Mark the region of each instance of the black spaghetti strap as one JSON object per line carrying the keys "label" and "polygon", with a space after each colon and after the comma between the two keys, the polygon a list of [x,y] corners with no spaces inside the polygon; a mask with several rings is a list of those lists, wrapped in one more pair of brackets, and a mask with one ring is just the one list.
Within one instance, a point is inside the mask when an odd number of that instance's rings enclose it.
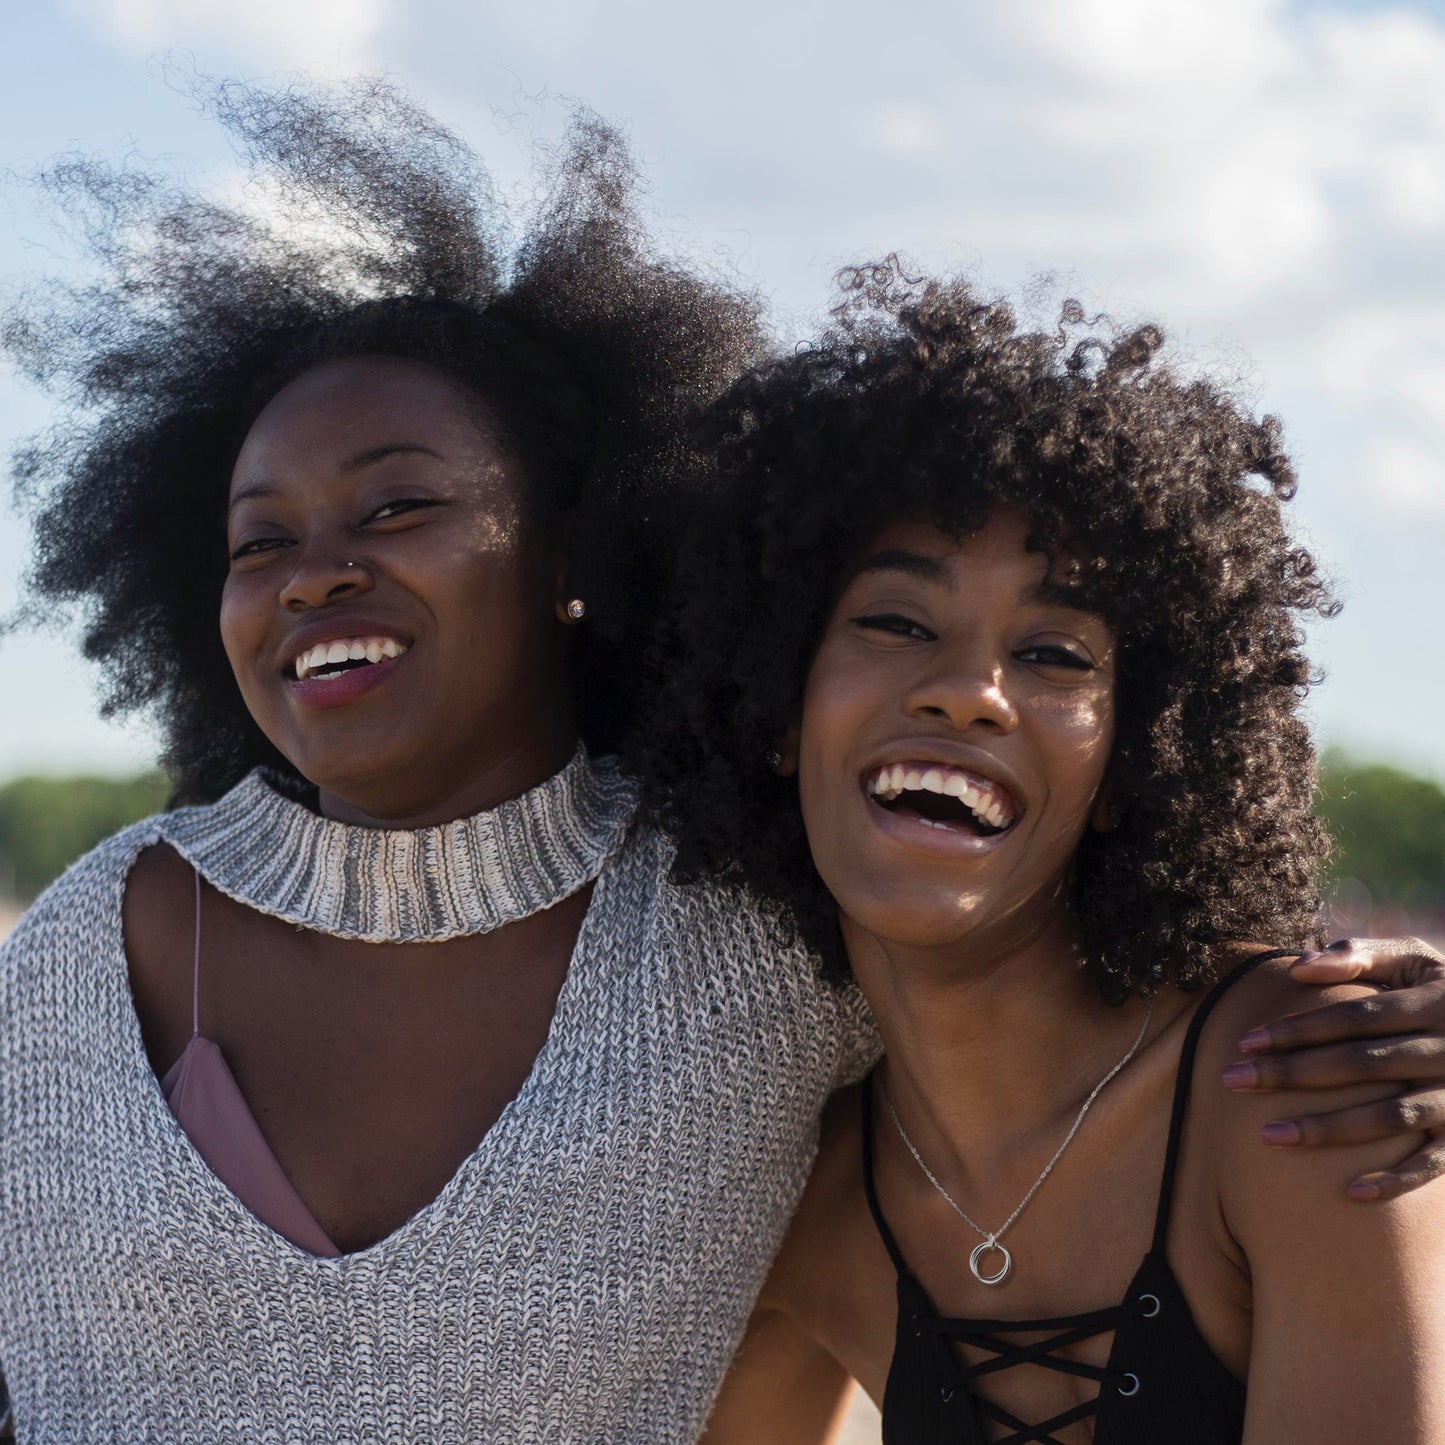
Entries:
{"label": "black spaghetti strap", "polygon": [[883,1214],[876,1192],[873,1139],[873,1078],[871,1074],[862,1085],[862,1157],[865,1191],[868,1205],[877,1229],[899,1276],[907,1275],[908,1271],[901,1252]]}
{"label": "black spaghetti strap", "polygon": [[1176,1081],[1166,1153],[1156,1214],[1152,1251],[1162,1255],[1166,1246],[1178,1156],[1191,1088],[1198,1043],[1207,1019],[1220,998],[1236,983],[1262,964],[1279,958],[1297,956],[1298,950],[1274,949],[1254,956],[1241,963],[1214,984],[1190,1021],[1182,1051]]}

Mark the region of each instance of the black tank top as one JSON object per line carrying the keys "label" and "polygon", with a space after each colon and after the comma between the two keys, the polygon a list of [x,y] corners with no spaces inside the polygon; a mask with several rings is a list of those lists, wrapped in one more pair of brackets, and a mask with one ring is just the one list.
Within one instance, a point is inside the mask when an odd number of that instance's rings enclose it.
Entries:
{"label": "black tank top", "polygon": [[[871,1088],[863,1088],[863,1155],[865,1190],[875,1223],[897,1271],[898,1324],[882,1412],[884,1445],[985,1445],[984,1418],[1011,1430],[996,1445],[1059,1445],[1052,1432],[1095,1415],[1095,1445],[1239,1445],[1243,1435],[1245,1387],[1216,1357],[1200,1334],[1166,1257],[1169,1220],[1178,1157],[1198,1042],[1207,1017],[1226,990],[1261,963],[1290,954],[1279,949],[1246,961],[1213,986],[1191,1020],[1181,1055],[1152,1243],[1121,1304],[1083,1314],[1034,1320],[953,1319],[940,1317],[919,1281],[911,1274],[881,1210],[874,1181]],[[1034,1425],[1025,1423],[972,1389],[976,1380],[985,1392],[988,1375],[1026,1362],[1099,1382],[1097,1397]],[[1112,1330],[1114,1338],[1108,1362],[1101,1368],[1058,1357],[1053,1351]],[[965,1366],[951,1345],[955,1340],[985,1354],[983,1361]],[[1025,1345],[1010,1343],[1009,1336],[1043,1332],[1048,1337]]]}

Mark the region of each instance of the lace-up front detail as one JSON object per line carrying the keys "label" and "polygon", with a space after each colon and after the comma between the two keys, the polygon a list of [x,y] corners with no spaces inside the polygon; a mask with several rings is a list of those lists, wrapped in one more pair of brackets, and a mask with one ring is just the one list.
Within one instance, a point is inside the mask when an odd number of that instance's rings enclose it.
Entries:
{"label": "lace-up front detail", "polygon": [[[1159,1300],[1148,1293],[1115,1307],[1075,1316],[1031,1321],[959,1320],[920,1315],[912,1322],[917,1336],[937,1336],[946,1352],[953,1341],[994,1356],[972,1366],[955,1365],[959,1385],[966,1388],[985,1376],[1019,1365],[1031,1363],[1061,1373],[1092,1380],[1100,1385],[1100,1396],[1058,1414],[1036,1425],[1029,1425],[981,1395],[971,1396],[978,1413],[1014,1431],[1003,1439],[1002,1445],[1023,1445],[1027,1442],[1058,1445],[1051,1433],[1095,1414],[1107,1389],[1129,1399],[1142,1388],[1137,1374],[1108,1365],[1099,1368],[1053,1352],[1116,1329],[1126,1320],[1150,1318],[1159,1311]],[[1012,1344],[998,1336],[1049,1331],[1047,1339],[1025,1344]],[[941,1386],[941,1404],[949,1404],[957,1387]]]}

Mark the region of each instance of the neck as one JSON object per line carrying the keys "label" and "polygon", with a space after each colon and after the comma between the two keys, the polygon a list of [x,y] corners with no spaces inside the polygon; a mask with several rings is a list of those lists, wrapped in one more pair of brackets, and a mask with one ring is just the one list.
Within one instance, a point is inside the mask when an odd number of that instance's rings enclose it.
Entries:
{"label": "neck", "polygon": [[864,933],[845,920],[844,932],[852,967],[884,1038],[889,1092],[915,1144],[932,1161],[957,1177],[968,1172],[962,1163],[1031,1148],[1057,1136],[1061,1120],[1072,1117],[1092,1089],[1127,1051],[1138,1033],[1147,1005],[1137,999],[1122,1007],[1105,1005],[1085,968],[1072,919],[1061,910],[1031,931],[991,947],[984,939],[947,950],[909,948]]}
{"label": "neck", "polygon": [[576,732],[570,726],[545,732],[537,730],[504,754],[485,757],[465,773],[442,779],[430,786],[415,773],[388,786],[349,790],[347,796],[323,787],[319,789],[319,810],[323,816],[336,821],[375,828],[412,829],[435,826],[490,810],[540,785],[566,766],[577,746]]}

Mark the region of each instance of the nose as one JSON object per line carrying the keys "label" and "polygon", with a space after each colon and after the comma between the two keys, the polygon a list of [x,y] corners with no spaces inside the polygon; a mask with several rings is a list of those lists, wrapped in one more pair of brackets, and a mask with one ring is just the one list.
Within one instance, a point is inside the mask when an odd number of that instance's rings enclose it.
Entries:
{"label": "nose", "polygon": [[904,700],[905,712],[912,718],[942,720],[961,733],[978,728],[996,734],[1010,733],[1018,726],[1018,713],[1007,688],[1006,659],[976,643],[930,649],[924,670],[914,680]]}
{"label": "nose", "polygon": [[364,560],[347,558],[334,545],[300,548],[291,573],[280,595],[281,605],[294,613],[324,606],[347,597],[363,595],[371,590],[375,582],[373,573]]}

